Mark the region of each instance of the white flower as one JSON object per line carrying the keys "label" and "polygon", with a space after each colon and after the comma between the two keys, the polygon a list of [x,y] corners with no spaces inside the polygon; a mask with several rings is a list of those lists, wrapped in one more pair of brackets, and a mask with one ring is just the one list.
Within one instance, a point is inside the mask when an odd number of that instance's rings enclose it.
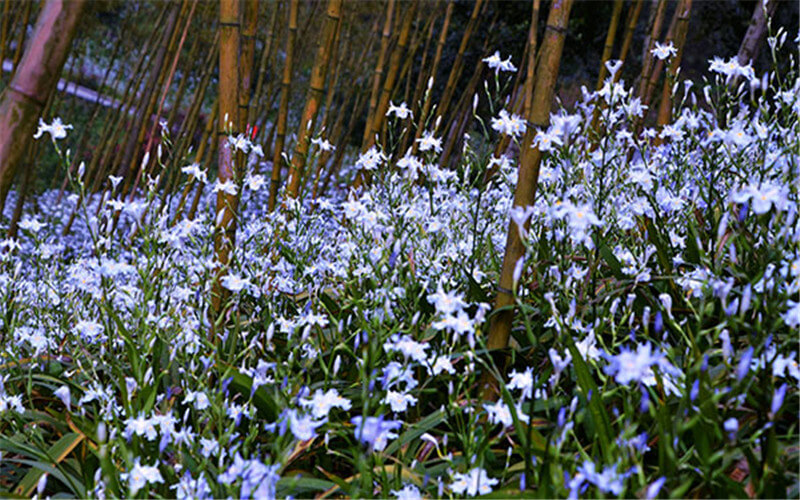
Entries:
{"label": "white flower", "polygon": [[45,133],[49,133],[54,141],[65,138],[67,134],[66,130],[74,127],[68,124],[63,124],[61,118],[55,117],[52,123],[48,125],[40,118],[38,129],[33,138],[38,139]]}
{"label": "white flower", "polygon": [[250,190],[254,191],[258,191],[266,184],[266,180],[264,176],[259,174],[250,174],[245,178],[244,183]]}
{"label": "white flower", "polygon": [[381,163],[387,159],[374,145],[366,152],[360,155],[355,165],[357,169],[371,171],[376,170]]}
{"label": "white flower", "polygon": [[393,114],[400,119],[406,119],[413,116],[411,110],[407,106],[405,102],[402,102],[399,106],[395,106],[394,104],[390,102],[389,108],[386,114],[387,117]]}
{"label": "white flower", "polygon": [[216,193],[221,191],[229,195],[234,196],[238,193],[238,188],[234,182],[230,180],[225,180],[223,183],[218,180],[213,188],[213,192]]}
{"label": "white flower", "polygon": [[484,469],[480,468],[473,468],[467,474],[457,473],[454,474],[454,481],[450,486],[451,490],[457,494],[462,494],[466,493],[467,496],[485,495],[491,492],[494,485],[498,483],[499,480],[489,477]]}
{"label": "white flower", "polygon": [[71,410],[71,399],[70,390],[69,386],[65,385],[54,391],[54,395],[59,398],[62,402],[67,408],[67,412]]}
{"label": "white flower", "polygon": [[415,405],[418,399],[410,394],[397,392],[398,391],[389,390],[383,401],[391,406],[392,412],[402,412],[406,411],[409,405]]}
{"label": "white flower", "polygon": [[77,334],[86,342],[91,344],[104,339],[103,333],[104,329],[103,325],[97,322],[88,320],[82,320],[77,323],[74,329]]}
{"label": "white flower", "polygon": [[238,136],[229,136],[228,141],[231,147],[235,150],[240,150],[246,154],[251,146],[250,141],[242,134],[238,134]]}
{"label": "white flower", "polygon": [[327,139],[316,138],[312,138],[311,143],[316,145],[323,151],[330,152],[336,149]]}
{"label": "white flower", "polygon": [[422,138],[416,140],[419,144],[419,150],[424,152],[426,151],[433,150],[437,153],[442,151],[441,143],[441,139],[435,138],[432,132],[425,132]]}
{"label": "white flower", "polygon": [[493,55],[483,59],[483,62],[487,63],[488,67],[495,70],[497,72],[504,71],[513,72],[517,70],[511,61],[511,57],[505,60],[501,60],[499,51],[496,51]]}
{"label": "white flower", "polygon": [[668,58],[677,54],[677,50],[674,46],[671,41],[665,44],[661,44],[660,42],[655,42],[655,48],[651,50],[651,53],[660,60],[664,60]]}
{"label": "white flower", "polygon": [[142,487],[149,483],[163,483],[164,481],[157,467],[155,466],[141,466],[137,458],[132,470],[128,473],[122,473],[123,479],[127,479],[128,481],[131,496],[135,495]]}
{"label": "white flower", "polygon": [[251,285],[248,279],[237,276],[233,274],[228,274],[220,279],[220,282],[224,287],[232,292],[237,293],[246,287]]}
{"label": "white flower", "polygon": [[181,168],[181,172],[186,174],[203,183],[203,184],[207,184],[207,179],[206,172],[199,167],[201,166],[197,163],[193,163],[189,165]]}
{"label": "white flower", "polygon": [[26,219],[21,222],[17,225],[21,229],[30,231],[33,233],[38,233],[47,224],[41,223],[34,219]]}
{"label": "white flower", "polygon": [[492,117],[492,128],[502,134],[509,135],[513,137],[518,137],[525,133],[526,129],[526,125],[525,120],[518,116],[513,114],[509,114],[506,110],[500,110],[498,118]]}
{"label": "white flower", "polygon": [[391,490],[390,493],[395,496],[399,500],[421,500],[422,497],[418,488],[412,484],[406,484],[402,490]]}
{"label": "white flower", "polygon": [[330,389],[324,393],[318,389],[311,398],[300,399],[300,405],[306,407],[311,407],[312,416],[317,419],[326,417],[332,408],[337,407],[346,411],[351,408],[351,401],[339,395],[336,389]]}
{"label": "white flower", "polygon": [[561,146],[563,143],[556,130],[549,130],[546,132],[539,132],[533,141],[533,145],[538,147],[540,151],[544,153],[549,152],[555,149],[555,146]]}

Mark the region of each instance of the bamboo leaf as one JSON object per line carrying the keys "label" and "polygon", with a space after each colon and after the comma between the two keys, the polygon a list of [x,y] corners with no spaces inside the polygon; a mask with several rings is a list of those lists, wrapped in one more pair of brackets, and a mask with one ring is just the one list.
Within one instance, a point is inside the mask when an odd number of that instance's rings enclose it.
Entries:
{"label": "bamboo leaf", "polygon": [[[61,437],[47,452],[47,456],[52,462],[51,466],[55,467],[66,458],[83,439],[83,435],[76,433],[70,433]],[[42,475],[48,471],[43,468],[35,467],[30,469],[17,486],[14,491],[20,495],[28,497],[33,491]]]}
{"label": "bamboo leaf", "polygon": [[579,385],[585,394],[588,401],[588,406],[598,437],[599,443],[606,461],[611,462],[612,460],[611,450],[612,436],[610,420],[606,411],[602,404],[602,397],[585,361],[582,357],[570,335],[565,335],[568,348],[572,356],[573,362],[573,366],[575,370]]}

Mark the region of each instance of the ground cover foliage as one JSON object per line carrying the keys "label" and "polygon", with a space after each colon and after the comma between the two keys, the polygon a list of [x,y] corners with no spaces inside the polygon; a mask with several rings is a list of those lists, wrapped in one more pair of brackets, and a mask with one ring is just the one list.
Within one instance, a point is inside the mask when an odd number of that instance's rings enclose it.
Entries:
{"label": "ground cover foliage", "polygon": [[[22,221],[20,238],[1,242],[0,309],[3,348],[0,387],[0,486],[6,495],[100,497],[450,497],[486,495],[501,497],[781,497],[798,495],[798,328],[800,324],[799,91],[793,41],[780,32],[769,38],[774,60],[790,61],[785,70],[758,75],[730,59],[712,59],[706,80],[675,84],[673,122],[660,129],[633,133],[643,107],[624,82],[609,81],[599,92],[586,92],[573,110],[558,110],[535,140],[544,155],[535,205],[511,209],[517,166],[514,156],[491,158],[497,131],[520,138],[526,123],[502,109],[513,73],[510,61],[491,59],[495,71],[479,97],[496,115],[468,140],[458,165],[437,165],[441,139],[424,133],[417,156],[396,149],[403,131],[390,125],[387,142],[352,160],[344,178],[369,170],[372,181],[360,191],[341,189],[322,199],[286,199],[274,213],[266,211],[266,170],[260,170],[260,148],[243,137],[232,137],[228,146],[242,152],[234,181],[219,183],[194,164],[184,167],[184,182],[207,182],[204,206],[193,220],[175,217],[177,198],[159,210],[158,180],[151,178],[145,196],[127,201],[85,192],[81,169],[69,176],[74,194],[62,204],[51,191],[40,196]],[[484,348],[509,217],[524,228],[527,251],[515,274],[517,318],[507,356],[489,355]],[[221,283],[229,293],[221,320],[209,325],[211,285],[215,271],[212,208],[218,191],[240,196],[236,245]],[[58,123],[42,124],[41,132],[68,165],[69,132]],[[77,203],[79,216],[68,237],[60,233]],[[403,106],[391,106],[393,124],[402,122]],[[596,107],[600,109],[597,128],[589,127]]]}

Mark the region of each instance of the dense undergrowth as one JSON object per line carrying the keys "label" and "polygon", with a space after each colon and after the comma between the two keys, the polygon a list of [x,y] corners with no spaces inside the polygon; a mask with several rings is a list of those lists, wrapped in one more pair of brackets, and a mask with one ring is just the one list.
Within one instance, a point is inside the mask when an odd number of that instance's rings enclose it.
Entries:
{"label": "dense undergrowth", "polygon": [[[454,169],[436,165],[440,143],[432,132],[423,136],[418,157],[394,149],[395,140],[360,157],[352,168],[372,171],[372,182],[361,193],[342,190],[319,200],[287,200],[273,213],[266,212],[266,171],[258,172],[259,150],[242,138],[230,144],[250,154],[248,167],[240,166],[237,183],[208,183],[204,207],[194,220],[174,219],[176,198],[158,213],[158,181],[132,202],[85,194],[79,171],[72,181],[74,195],[59,204],[53,191],[40,196],[23,220],[21,238],[1,242],[0,313],[3,349],[0,374],[0,486],[6,496],[149,497],[417,496],[656,497],[798,496],[798,327],[800,323],[799,125],[800,100],[795,61],[780,35],[769,39],[775,58],[792,58],[787,72],[758,75],[732,61],[713,60],[708,82],[675,85],[675,121],[662,129],[631,133],[642,107],[621,82],[587,94],[572,112],[558,111],[536,140],[544,156],[535,206],[510,210],[517,160],[490,157],[475,145],[495,141],[491,128],[519,136],[525,123],[498,109],[508,77],[500,66],[482,98],[493,105],[498,118],[479,127]],[[506,363],[484,350],[509,215],[519,222],[530,218],[526,256],[516,275],[517,318]],[[208,312],[214,272],[213,201],[218,190],[240,193],[237,244],[222,284],[230,293],[222,320],[212,329]],[[66,238],[60,231],[81,198],[78,220]],[[500,387],[497,399],[483,399],[486,379]],[[189,165],[185,179],[213,177]],[[588,130],[595,106],[601,106],[598,129]]]}

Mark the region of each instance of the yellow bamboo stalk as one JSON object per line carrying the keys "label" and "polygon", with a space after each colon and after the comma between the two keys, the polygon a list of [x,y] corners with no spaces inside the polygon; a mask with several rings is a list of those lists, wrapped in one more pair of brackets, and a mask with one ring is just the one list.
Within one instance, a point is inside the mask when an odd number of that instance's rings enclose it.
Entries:
{"label": "yellow bamboo stalk", "polygon": [[21,60],[16,72],[7,86],[0,95],[0,142],[0,205],[4,204],[6,196],[19,166],[19,162],[25,153],[27,145],[31,140],[45,104],[56,85],[68,53],[69,48],[85,3],[81,1],[48,0],[43,5],[38,17],[32,37],[32,42]]}
{"label": "yellow bamboo stalk", "polygon": [[464,55],[470,39],[479,22],[479,14],[484,3],[484,0],[476,0],[473,10],[462,37],[460,45],[446,84],[444,93],[436,114],[443,118],[446,116],[462,70]]}
{"label": "yellow bamboo stalk", "polygon": [[[201,164],[203,161],[206,148],[209,142],[214,142],[212,135],[215,128],[219,108],[217,99],[212,106],[212,113],[207,120],[202,138],[194,157],[196,163]],[[190,177],[187,181],[178,204],[172,223],[173,224],[179,220],[181,216],[187,200],[188,196],[195,184],[195,179]],[[199,187],[202,191],[203,186]]]}
{"label": "yellow bamboo stalk", "polygon": [[[540,53],[540,59],[536,72],[536,81],[528,117],[529,125],[522,144],[518,180],[514,195],[513,206],[518,207],[533,206],[536,191],[542,154],[537,147],[531,147],[536,131],[536,127],[545,127],[548,121],[561,58],[570,11],[574,0],[555,0],[551,5],[546,29]],[[487,348],[491,350],[507,348],[514,316],[515,293],[514,289],[514,271],[518,261],[525,255],[525,247],[516,224],[513,218],[510,222],[494,311],[487,340]]]}
{"label": "yellow bamboo stalk", "polygon": [[600,70],[596,86],[596,90],[600,90],[602,88],[607,72],[606,64],[611,58],[623,4],[623,0],[615,0],[607,34],[605,41],[603,54],[602,55],[600,66]]}
{"label": "yellow bamboo stalk", "polygon": [[653,20],[652,29],[648,36],[644,56],[638,94],[641,99],[645,97],[654,59],[651,51],[654,47],[655,41],[660,38],[661,28],[665,14],[667,4],[666,0],[658,0]]}
{"label": "yellow bamboo stalk", "polygon": [[268,207],[269,212],[275,209],[282,165],[282,158],[287,126],[288,112],[295,41],[297,33],[298,0],[290,0],[288,29],[286,47],[286,55],[281,84],[281,98],[276,126],[276,137],[273,152],[273,160]]}
{"label": "yellow bamboo stalk", "polygon": [[328,0],[327,16],[312,70],[306,101],[299,125],[295,150],[290,163],[287,197],[296,198],[300,194],[303,175],[310,143],[310,137],[313,132],[316,119],[324,89],[329,61],[337,26],[341,16],[342,0]]}
{"label": "yellow bamboo stalk", "polygon": [[279,16],[282,3],[278,1],[271,3],[274,7],[269,26],[265,35],[265,46],[262,52],[259,68],[254,98],[250,102],[247,117],[247,123],[256,124],[256,115],[260,102],[263,97],[264,85],[266,78],[267,69],[269,66],[269,61],[273,51],[274,42],[276,37],[276,27]]}
{"label": "yellow bamboo stalk", "polygon": [[[378,57],[373,75],[372,90],[370,96],[369,105],[362,145],[368,144],[370,134],[372,129],[371,122],[374,117],[379,98],[384,69],[384,63],[388,49],[391,35],[392,18],[395,2],[395,0],[390,0],[387,4],[386,16],[383,29]],[[362,146],[362,150],[366,150],[370,148]]]}
{"label": "yellow bamboo stalk", "polygon": [[[174,55],[172,64],[166,77],[166,82],[163,86],[163,90],[153,122],[153,126],[145,150],[145,154],[150,151],[156,135],[156,131],[160,128],[160,119],[167,93],[170,89],[172,80],[173,80],[182,49],[197,5],[197,0],[193,0],[191,5],[180,40],[177,47],[174,51]],[[138,172],[130,193],[129,199],[133,199],[140,179],[147,166],[144,161]]]}
{"label": "yellow bamboo stalk", "polygon": [[239,122],[238,127],[239,131],[247,134],[249,132],[248,127],[252,127],[252,123],[248,122],[248,112],[251,101],[252,78],[255,53],[255,41],[258,17],[258,0],[243,0],[244,6],[244,10],[242,14],[244,21],[242,25],[239,72],[239,92],[238,96],[239,104]]}
{"label": "yellow bamboo stalk", "polygon": [[[438,68],[446,41],[448,31],[451,17],[453,12],[454,0],[448,0],[448,3],[441,31],[440,32],[436,50],[430,73],[431,83],[433,83],[438,75]],[[421,112],[419,113],[414,140],[412,144],[412,154],[416,155],[418,151],[418,144],[417,139],[421,138],[426,123],[432,106],[432,96],[429,91],[425,98]]]}
{"label": "yellow bamboo stalk", "polygon": [[409,6],[403,19],[397,45],[391,55],[389,67],[377,107],[371,123],[371,130],[366,145],[366,149],[369,149],[374,143],[377,134],[379,134],[385,120],[394,88],[399,72],[401,62],[408,46],[411,31],[411,27],[416,14],[417,1],[413,1]]}
{"label": "yellow bamboo stalk", "polygon": [[[635,29],[643,7],[644,0],[636,0],[636,4],[629,9],[630,13],[627,19],[625,33],[620,51],[619,59],[624,64],[626,62],[628,53],[630,49]],[[623,74],[621,70],[614,75],[614,82],[617,83]]]}
{"label": "yellow bamboo stalk", "polygon": [[[677,52],[671,60],[667,72],[667,76],[664,83],[658,116],[657,117],[657,125],[659,129],[670,122],[672,114],[672,88],[678,73],[684,49],[687,33],[692,4],[692,0],[681,0],[677,8],[676,16],[675,34],[673,42]],[[660,136],[655,139],[658,145],[661,141]]]}
{"label": "yellow bamboo stalk", "polygon": [[[219,20],[220,32],[219,77],[219,117],[217,130],[218,134],[218,180],[222,183],[235,183],[234,160],[235,153],[228,142],[228,135],[237,133],[239,76],[238,62],[240,43],[240,0],[220,0]],[[235,244],[236,223],[235,216],[237,209],[238,199],[236,195],[220,190],[217,194],[215,216],[214,247],[217,264],[212,287],[210,316],[212,341],[216,343],[215,329],[216,323],[220,316],[227,293],[221,285],[220,279],[230,262],[230,255]]]}

